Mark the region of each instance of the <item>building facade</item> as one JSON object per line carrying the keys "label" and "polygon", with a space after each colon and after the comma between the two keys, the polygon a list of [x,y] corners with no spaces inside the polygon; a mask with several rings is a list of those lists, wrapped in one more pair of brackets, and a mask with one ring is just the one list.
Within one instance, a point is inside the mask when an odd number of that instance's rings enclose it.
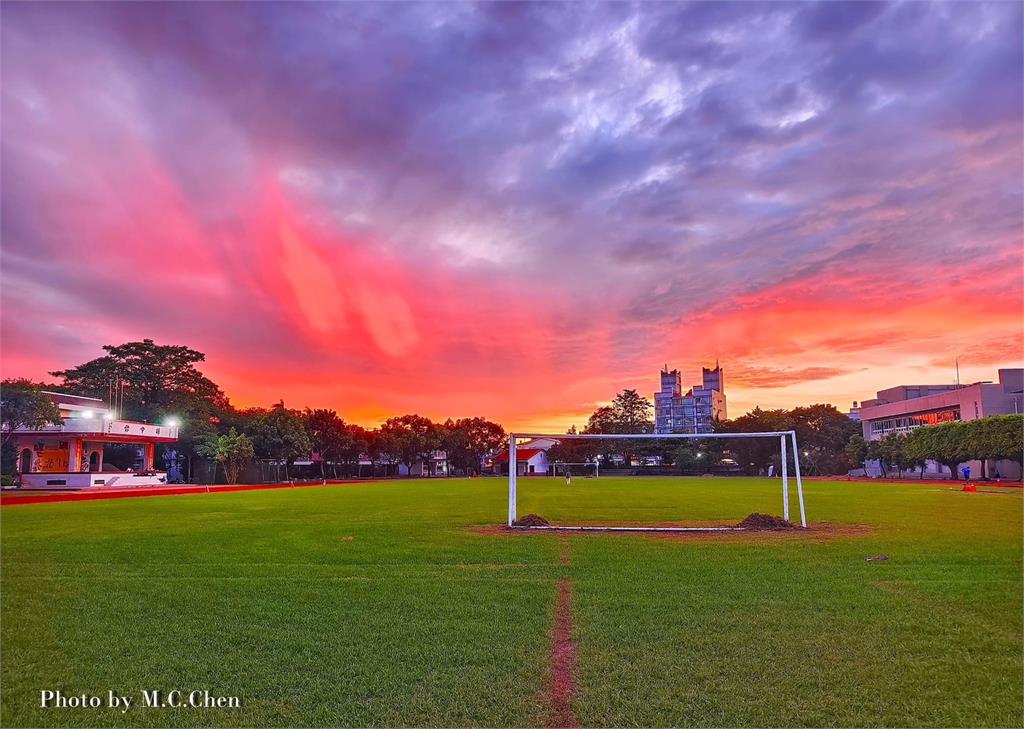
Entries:
{"label": "building facade", "polygon": [[684,433],[713,433],[714,423],[727,417],[726,398],[724,391],[724,373],[717,361],[714,369],[702,368],[702,383],[690,388],[683,394],[679,369],[668,370],[666,365],[660,373],[660,390],[654,393],[655,411],[655,433],[661,434]]}
{"label": "building facade", "polygon": [[[877,392],[877,398],[860,402],[860,419],[864,440],[878,440],[891,433],[907,433],[916,428],[999,415],[1024,413],[1024,369],[999,369],[997,382],[978,382],[967,385],[902,385]],[[1020,478],[1019,469],[1010,462],[1000,462],[991,470],[1001,472],[1006,478]],[[948,469],[930,462],[925,473],[948,474]],[[971,474],[982,474],[981,462],[970,462]]]}
{"label": "building facade", "polygon": [[1024,412],[1024,369],[999,369],[997,383],[979,382],[967,385],[903,385],[879,391],[875,399],[862,401],[859,415],[865,440],[877,440],[890,433],[905,433],[918,427],[992,416]]}

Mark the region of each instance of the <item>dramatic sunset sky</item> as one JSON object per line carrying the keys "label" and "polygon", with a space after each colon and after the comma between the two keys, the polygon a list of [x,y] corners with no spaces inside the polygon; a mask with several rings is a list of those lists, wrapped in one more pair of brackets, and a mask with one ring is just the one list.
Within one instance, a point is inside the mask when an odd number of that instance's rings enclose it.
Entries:
{"label": "dramatic sunset sky", "polygon": [[843,408],[892,384],[953,381],[957,355],[963,380],[994,379],[996,367],[1022,365],[1022,7],[1020,3],[651,4],[587,4],[5,3],[2,9],[2,375],[33,377],[101,355],[100,345],[144,338],[192,346],[208,354],[204,369],[238,405],[330,406],[348,420],[374,425],[389,415],[486,416],[510,427],[563,429],[627,386],[651,395],[664,362],[696,383],[701,365],[722,361],[731,417],[752,408],[831,402]]}

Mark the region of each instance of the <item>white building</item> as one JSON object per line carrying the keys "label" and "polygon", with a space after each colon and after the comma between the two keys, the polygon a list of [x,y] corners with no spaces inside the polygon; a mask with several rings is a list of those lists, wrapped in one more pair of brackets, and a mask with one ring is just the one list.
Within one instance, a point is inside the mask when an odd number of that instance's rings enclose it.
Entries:
{"label": "white building", "polygon": [[[549,463],[547,451],[559,441],[549,438],[539,438],[517,444],[516,450],[517,466],[516,475],[547,475],[549,471]],[[491,459],[496,474],[509,474],[509,453],[506,449]]]}

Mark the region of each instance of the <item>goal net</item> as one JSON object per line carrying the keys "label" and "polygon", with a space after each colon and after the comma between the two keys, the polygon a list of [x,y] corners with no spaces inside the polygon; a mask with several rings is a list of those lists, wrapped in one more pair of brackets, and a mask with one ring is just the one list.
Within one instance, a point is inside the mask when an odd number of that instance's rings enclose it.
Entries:
{"label": "goal net", "polygon": [[589,462],[553,462],[550,466],[551,475],[556,477],[561,476],[574,476],[599,477],[599,463],[595,461]]}
{"label": "goal net", "polygon": [[[763,439],[776,445],[779,454],[783,519],[790,522],[789,495],[790,474],[789,469],[791,456],[800,516],[800,523],[803,528],[807,527],[799,455],[795,431],[776,431],[772,432],[740,433],[667,434],[638,433],[634,434],[527,434],[513,433],[509,435],[508,447],[509,463],[517,463],[517,441],[548,439],[559,442],[588,441],[596,444],[611,440],[639,445],[652,441],[665,441],[682,446],[687,441],[707,441],[725,439]],[[598,527],[578,526],[532,526],[528,528],[540,528],[585,530],[589,529],[633,531],[693,531],[717,529],[728,529],[728,527],[644,527],[611,525]],[[551,464],[552,475],[591,475],[581,470],[585,467],[592,470],[595,477],[600,470],[600,457],[595,457],[592,461],[580,462],[555,462]],[[517,526],[518,468],[510,468],[508,478],[508,504],[507,523],[509,527]],[[698,460],[706,454],[698,453],[694,455]]]}

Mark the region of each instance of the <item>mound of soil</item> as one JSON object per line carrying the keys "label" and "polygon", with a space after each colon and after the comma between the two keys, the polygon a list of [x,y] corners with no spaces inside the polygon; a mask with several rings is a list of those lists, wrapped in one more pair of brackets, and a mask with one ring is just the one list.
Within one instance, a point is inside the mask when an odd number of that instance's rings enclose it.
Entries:
{"label": "mound of soil", "polygon": [[752,513],[736,526],[753,531],[764,531],[785,530],[794,529],[793,525],[780,517],[758,513]]}
{"label": "mound of soil", "polygon": [[541,516],[534,514],[527,514],[513,522],[514,526],[530,527],[543,526],[550,526],[549,522]]}

